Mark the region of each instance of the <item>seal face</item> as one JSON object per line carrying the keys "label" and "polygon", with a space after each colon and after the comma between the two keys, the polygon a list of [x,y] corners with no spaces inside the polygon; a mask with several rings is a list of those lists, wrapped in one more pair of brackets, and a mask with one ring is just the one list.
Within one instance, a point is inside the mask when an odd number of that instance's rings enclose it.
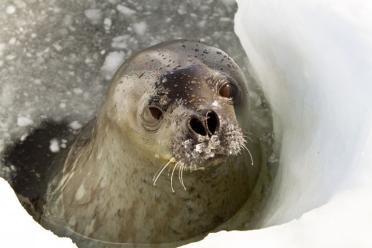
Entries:
{"label": "seal face", "polygon": [[[96,118],[84,127],[64,160],[63,167],[50,184],[44,209],[44,219],[50,222],[57,221],[73,231],[90,238],[112,242],[158,243],[183,240],[205,234],[224,222],[237,212],[247,199],[255,184],[259,171],[258,166],[250,166],[254,162],[244,135],[248,130],[248,107],[246,81],[238,65],[223,51],[198,42],[179,40],[165,43],[146,49],[131,57],[119,69],[113,79],[104,103]],[[178,175],[179,185],[173,182],[174,174]]]}
{"label": "seal face", "polygon": [[234,107],[240,103],[240,87],[233,79],[221,72],[213,70],[202,64],[199,65],[192,65],[182,68],[173,70],[162,76],[159,81],[154,85],[156,89],[154,95],[151,95],[148,101],[148,105],[144,107],[141,121],[144,128],[152,132],[157,132],[164,133],[166,129],[172,129],[172,125],[176,124],[172,136],[169,140],[169,155],[187,169],[193,170],[203,168],[213,163],[220,162],[230,156],[238,154],[244,145],[243,133],[236,119]]}

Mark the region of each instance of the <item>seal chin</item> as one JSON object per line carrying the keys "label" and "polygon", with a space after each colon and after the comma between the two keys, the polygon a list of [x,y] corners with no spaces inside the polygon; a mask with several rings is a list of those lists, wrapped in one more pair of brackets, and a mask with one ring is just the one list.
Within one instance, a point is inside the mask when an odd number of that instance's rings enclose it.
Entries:
{"label": "seal chin", "polygon": [[205,165],[209,167],[210,166],[217,166],[225,163],[229,157],[230,156],[224,155],[217,155],[219,154],[216,155],[212,158],[210,158],[205,161]]}

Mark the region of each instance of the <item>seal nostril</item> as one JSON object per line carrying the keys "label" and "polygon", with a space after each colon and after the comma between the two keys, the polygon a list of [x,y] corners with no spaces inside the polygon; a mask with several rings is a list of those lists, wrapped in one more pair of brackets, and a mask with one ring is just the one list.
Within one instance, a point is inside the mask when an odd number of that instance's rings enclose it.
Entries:
{"label": "seal nostril", "polygon": [[215,133],[219,126],[219,119],[217,114],[213,111],[209,111],[206,116],[206,125],[210,134],[213,135]]}
{"label": "seal nostril", "polygon": [[190,120],[189,125],[192,131],[194,131],[196,133],[204,136],[207,135],[207,131],[206,131],[204,126],[202,122],[202,121],[195,117],[192,117]]}

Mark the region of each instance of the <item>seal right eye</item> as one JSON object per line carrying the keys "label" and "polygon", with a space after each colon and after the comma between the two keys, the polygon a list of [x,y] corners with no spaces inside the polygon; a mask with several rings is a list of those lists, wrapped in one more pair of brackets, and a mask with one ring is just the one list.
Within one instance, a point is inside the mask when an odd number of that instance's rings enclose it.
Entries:
{"label": "seal right eye", "polygon": [[144,110],[142,114],[142,117],[145,123],[148,124],[158,123],[163,117],[163,112],[159,107],[151,105],[148,105]]}
{"label": "seal right eye", "polygon": [[145,107],[142,113],[142,124],[145,129],[149,131],[155,131],[160,127],[161,121],[163,118],[164,113],[163,112],[160,108],[156,106],[151,105],[146,107]]}
{"label": "seal right eye", "polygon": [[159,120],[162,118],[163,114],[163,113],[159,108],[152,106],[151,107],[150,105],[149,110],[151,114],[154,119]]}

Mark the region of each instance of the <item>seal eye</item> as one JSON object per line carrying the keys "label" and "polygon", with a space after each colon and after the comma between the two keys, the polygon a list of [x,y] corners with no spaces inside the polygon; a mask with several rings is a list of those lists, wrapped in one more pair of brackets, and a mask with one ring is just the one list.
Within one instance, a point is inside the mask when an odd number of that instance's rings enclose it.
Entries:
{"label": "seal eye", "polygon": [[163,112],[160,108],[156,106],[151,105],[146,107],[145,107],[143,111],[141,116],[142,118],[142,124],[145,129],[149,131],[155,131],[160,127],[161,121],[163,117]]}
{"label": "seal eye", "polygon": [[162,118],[163,114],[163,113],[159,108],[152,106],[150,106],[149,109],[150,113],[154,119],[159,120]]}
{"label": "seal eye", "polygon": [[236,87],[232,84],[230,83],[226,83],[220,87],[219,91],[219,95],[226,98],[234,98],[236,95],[237,91]]}

